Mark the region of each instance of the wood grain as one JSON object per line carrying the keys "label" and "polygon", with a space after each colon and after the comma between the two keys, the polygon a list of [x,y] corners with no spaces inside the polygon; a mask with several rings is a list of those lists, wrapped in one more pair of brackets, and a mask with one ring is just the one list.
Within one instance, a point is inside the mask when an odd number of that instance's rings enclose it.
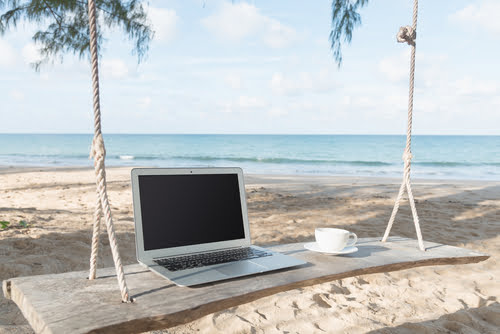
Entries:
{"label": "wood grain", "polygon": [[395,271],[423,266],[475,263],[486,260],[488,255],[447,245],[425,242],[426,252],[419,251],[416,240],[392,236],[385,244],[374,238],[360,238],[357,244],[358,252],[340,256],[329,256],[305,250],[302,243],[291,244],[269,247],[275,250],[305,260],[308,264],[293,268],[190,288],[178,287],[166,279],[154,274],[137,263],[125,267],[126,278],[134,303],[121,303],[119,290],[116,281],[116,275],[113,268],[99,269],[97,280],[87,281],[88,271],[15,278],[2,282],[5,296],[14,301],[37,333],[57,334],[62,333],[140,333],[145,331],[166,328],[189,322],[209,314],[280,292],[311,285],[364,274]]}

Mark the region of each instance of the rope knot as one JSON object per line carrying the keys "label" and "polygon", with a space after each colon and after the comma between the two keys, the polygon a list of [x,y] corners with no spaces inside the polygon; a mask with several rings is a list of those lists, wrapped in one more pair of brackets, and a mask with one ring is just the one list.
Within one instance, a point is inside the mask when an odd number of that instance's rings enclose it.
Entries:
{"label": "rope knot", "polygon": [[406,164],[410,164],[413,157],[412,153],[410,152],[405,151],[402,157],[402,158],[405,163]]}
{"label": "rope knot", "polygon": [[104,145],[104,141],[100,132],[99,134],[98,134],[94,136],[92,144],[89,158],[91,159],[93,158],[97,161],[101,157],[105,157],[106,153],[105,147]]}
{"label": "rope knot", "polygon": [[416,32],[417,31],[410,26],[403,26],[405,27],[400,27],[399,31],[397,35],[397,41],[400,43],[405,43],[405,42],[410,45],[415,46]]}

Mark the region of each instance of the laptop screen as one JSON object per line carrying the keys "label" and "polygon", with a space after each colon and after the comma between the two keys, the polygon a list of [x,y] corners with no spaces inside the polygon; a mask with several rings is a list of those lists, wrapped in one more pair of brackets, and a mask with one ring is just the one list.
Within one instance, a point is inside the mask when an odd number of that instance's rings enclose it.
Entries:
{"label": "laptop screen", "polygon": [[144,246],[144,251],[232,240],[245,238],[239,186],[237,174],[194,174],[190,175],[138,175]]}

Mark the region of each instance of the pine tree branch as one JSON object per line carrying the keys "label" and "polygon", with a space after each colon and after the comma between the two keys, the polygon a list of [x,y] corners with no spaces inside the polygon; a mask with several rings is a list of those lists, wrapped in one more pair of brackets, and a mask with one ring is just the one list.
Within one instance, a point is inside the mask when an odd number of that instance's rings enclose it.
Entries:
{"label": "pine tree branch", "polygon": [[56,14],[52,8],[47,2],[46,0],[42,0],[44,4],[45,4],[47,9],[49,9],[52,14],[54,18],[60,27],[62,24],[61,19],[62,19],[60,15]]}
{"label": "pine tree branch", "polygon": [[368,4],[368,0],[332,0],[332,26],[329,38],[331,42],[331,48],[333,52],[333,56],[339,67],[342,62],[342,56],[341,47],[343,42],[351,43],[352,38],[352,34],[355,27],[361,24],[361,17],[357,10]]}
{"label": "pine tree branch", "polygon": [[[27,10],[29,7],[29,5],[24,5],[26,6],[22,6],[9,10],[2,15],[0,17],[0,34],[3,34],[6,30],[11,22],[14,27],[16,27],[18,18],[19,17],[21,12]],[[5,23],[1,22],[5,21]]]}
{"label": "pine tree branch", "polygon": [[[41,64],[56,59],[62,60],[64,53],[71,52],[81,57],[89,53],[88,4],[85,0],[0,0],[0,35],[5,33],[10,28],[15,28],[20,19],[34,23],[41,28],[32,36],[33,41],[39,46],[39,50],[43,59],[34,64],[35,69],[39,68]],[[147,15],[142,4],[143,0],[96,0],[97,10],[103,17],[101,23],[110,28],[118,26],[134,44],[131,52],[137,54],[139,63],[147,50],[154,33],[148,24]],[[102,29],[98,29],[98,48],[103,42]]]}

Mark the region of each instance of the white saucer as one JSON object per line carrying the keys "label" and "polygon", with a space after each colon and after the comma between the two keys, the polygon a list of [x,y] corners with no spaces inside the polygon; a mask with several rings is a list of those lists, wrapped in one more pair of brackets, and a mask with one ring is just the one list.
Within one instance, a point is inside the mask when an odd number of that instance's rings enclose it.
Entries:
{"label": "white saucer", "polygon": [[350,246],[343,249],[339,251],[326,251],[321,249],[316,242],[312,242],[304,244],[304,248],[309,250],[311,251],[318,252],[326,254],[334,255],[347,254],[353,253],[358,251],[358,248],[354,246]]}

